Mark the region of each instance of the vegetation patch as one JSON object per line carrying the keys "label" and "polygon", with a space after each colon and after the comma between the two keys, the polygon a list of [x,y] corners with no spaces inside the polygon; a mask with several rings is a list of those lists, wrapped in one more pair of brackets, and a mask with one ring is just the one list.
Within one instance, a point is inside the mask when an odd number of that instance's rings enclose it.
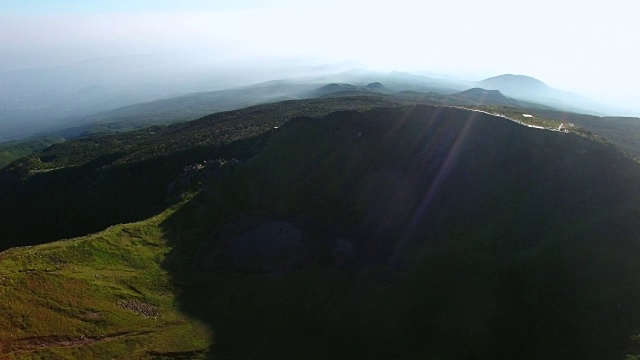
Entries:
{"label": "vegetation patch", "polygon": [[211,343],[212,337],[208,327],[183,315],[176,306],[176,293],[169,274],[161,265],[170,249],[158,224],[177,209],[173,208],[160,215],[139,223],[115,226],[102,232],[80,238],[31,247],[10,249],[0,253],[0,310],[3,315],[0,319],[0,358],[29,359],[49,358],[148,359],[155,358],[151,352],[179,352],[203,354]]}

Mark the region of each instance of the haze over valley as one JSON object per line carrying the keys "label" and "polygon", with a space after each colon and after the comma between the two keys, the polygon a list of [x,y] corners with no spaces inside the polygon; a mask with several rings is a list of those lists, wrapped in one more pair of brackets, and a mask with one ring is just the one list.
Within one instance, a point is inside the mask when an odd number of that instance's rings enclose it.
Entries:
{"label": "haze over valley", "polygon": [[[638,72],[633,71],[637,45],[635,22],[625,20],[624,6],[610,6],[620,19],[610,26],[601,26],[596,34],[590,24],[601,20],[601,9],[591,5],[583,6],[582,16],[575,16],[570,5],[562,4],[549,13],[544,11],[545,6],[523,7],[497,0],[485,5],[466,3],[417,6],[408,0],[391,6],[350,1],[345,3],[301,4],[281,0],[261,5],[246,1],[223,5],[191,0],[170,11],[168,4],[146,7],[136,2],[85,6],[64,1],[49,3],[38,1],[29,6],[6,5],[1,9],[0,92],[0,141],[14,140],[77,123],[81,117],[122,106],[194,92],[222,90],[266,81],[333,74],[352,69],[362,69],[384,73],[396,71],[438,78],[435,88],[461,91],[473,87],[469,83],[504,74],[521,74],[536,78],[563,93],[527,83],[527,92],[520,91],[518,82],[500,89],[487,82],[476,87],[502,90],[508,97],[552,103],[562,110],[581,110],[611,116],[640,116],[637,98]],[[543,15],[547,27],[526,26]],[[451,26],[446,17],[455,11],[456,26]],[[359,16],[351,16],[359,7],[368,9]],[[447,36],[433,36],[445,28]],[[483,39],[496,39],[496,43],[483,43]],[[328,25],[342,23],[345,29]],[[500,44],[498,34],[507,35]]]}

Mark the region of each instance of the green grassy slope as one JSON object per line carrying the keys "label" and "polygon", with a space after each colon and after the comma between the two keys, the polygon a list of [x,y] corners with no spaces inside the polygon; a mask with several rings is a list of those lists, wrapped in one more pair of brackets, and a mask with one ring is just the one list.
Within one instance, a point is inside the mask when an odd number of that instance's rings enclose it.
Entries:
{"label": "green grassy slope", "polygon": [[54,144],[65,142],[65,138],[54,136],[48,136],[24,141],[9,141],[11,142],[0,143],[0,169],[12,162],[18,159],[31,155],[32,153],[40,151]]}
{"label": "green grassy slope", "polygon": [[0,358],[7,359],[150,359],[165,356],[169,358],[197,358],[204,355],[213,338],[209,329],[198,321],[189,318],[177,310],[176,289],[167,270],[161,266],[170,249],[159,224],[177,209],[173,208],[144,222],[114,226],[102,232],[80,238],[26,248],[16,248],[0,253],[0,310],[2,314],[0,321]]}

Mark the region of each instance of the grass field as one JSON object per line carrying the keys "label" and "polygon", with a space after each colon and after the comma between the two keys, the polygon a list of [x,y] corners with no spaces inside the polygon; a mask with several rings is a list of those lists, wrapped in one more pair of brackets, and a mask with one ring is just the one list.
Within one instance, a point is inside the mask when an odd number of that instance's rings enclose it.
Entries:
{"label": "grass field", "polygon": [[170,251],[159,225],[164,219],[175,211],[175,207],[151,219],[133,224],[117,225],[99,233],[79,238],[26,248],[15,248],[0,253],[0,354],[1,359],[65,359],[69,358],[96,359],[126,358],[130,359],[167,358],[196,358],[204,356],[212,338],[207,326],[187,317],[177,310],[176,295],[169,276],[162,266],[166,254]]}

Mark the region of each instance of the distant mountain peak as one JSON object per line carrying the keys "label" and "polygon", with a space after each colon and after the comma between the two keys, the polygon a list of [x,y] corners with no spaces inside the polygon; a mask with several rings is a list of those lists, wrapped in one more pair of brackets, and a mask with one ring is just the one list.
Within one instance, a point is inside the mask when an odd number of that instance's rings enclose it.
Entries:
{"label": "distant mountain peak", "polygon": [[366,85],[366,88],[372,90],[384,90],[385,88],[383,84],[379,82],[373,82]]}
{"label": "distant mountain peak", "polygon": [[484,105],[494,105],[515,106],[519,105],[518,101],[505,95],[500,90],[490,90],[476,87],[457,93],[450,95],[450,99],[456,102],[463,104]]}
{"label": "distant mountain peak", "polygon": [[494,98],[509,99],[508,97],[503,94],[500,90],[489,90],[482,88],[472,88],[458,93],[458,95],[474,96],[478,96]]}
{"label": "distant mountain peak", "polygon": [[528,76],[524,75],[508,74],[504,74],[485,79],[479,82],[480,85],[486,85],[482,87],[490,88],[509,87],[518,87],[532,89],[550,89],[550,87],[543,82],[535,78]]}

